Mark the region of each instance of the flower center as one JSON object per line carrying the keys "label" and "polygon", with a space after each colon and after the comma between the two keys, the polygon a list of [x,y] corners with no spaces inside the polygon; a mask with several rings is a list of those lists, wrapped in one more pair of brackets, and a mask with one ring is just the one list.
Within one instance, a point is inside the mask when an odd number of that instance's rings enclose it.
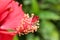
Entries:
{"label": "flower center", "polygon": [[29,17],[29,14],[25,14],[23,19],[22,20],[20,26],[16,29],[19,30],[18,32],[20,36],[21,35],[27,34],[31,32],[33,33],[33,32],[37,31],[37,30],[39,27],[39,21],[38,20],[36,21],[34,20],[38,19],[34,17],[34,14],[31,15],[31,17]]}

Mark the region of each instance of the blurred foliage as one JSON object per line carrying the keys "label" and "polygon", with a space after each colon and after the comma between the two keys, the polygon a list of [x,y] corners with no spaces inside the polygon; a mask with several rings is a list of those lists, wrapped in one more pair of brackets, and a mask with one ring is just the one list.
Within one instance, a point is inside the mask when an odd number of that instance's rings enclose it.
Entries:
{"label": "blurred foliage", "polygon": [[[60,32],[59,34],[60,30],[60,0],[16,0],[21,3],[19,4],[23,4],[23,11],[24,9],[25,13],[29,13],[29,14],[33,13],[38,16],[39,16],[40,20],[40,26],[38,27],[40,27],[37,32],[33,33],[30,33],[26,35],[18,36],[19,40],[59,40],[59,38]],[[15,40],[18,40],[16,38],[15,36]]]}

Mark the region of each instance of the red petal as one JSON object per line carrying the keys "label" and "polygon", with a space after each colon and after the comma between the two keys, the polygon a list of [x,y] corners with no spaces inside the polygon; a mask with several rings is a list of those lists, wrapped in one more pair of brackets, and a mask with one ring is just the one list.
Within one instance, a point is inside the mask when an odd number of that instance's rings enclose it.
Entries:
{"label": "red petal", "polygon": [[4,21],[2,25],[1,26],[2,29],[12,29],[12,30],[18,27],[19,26],[20,26],[21,19],[23,18],[24,14],[24,12],[22,10],[22,6],[19,7],[17,2],[13,1],[7,8],[9,8],[9,6],[12,10],[12,12],[10,12],[6,19]]}
{"label": "red petal", "polygon": [[1,29],[0,30],[0,40],[13,40],[13,39],[16,34],[16,32],[8,32],[7,30]]}
{"label": "red petal", "polygon": [[5,12],[2,14],[1,13],[0,20],[0,25],[1,23],[7,16],[9,12],[7,11]]}
{"label": "red petal", "polygon": [[5,9],[6,7],[12,0],[0,0],[0,14],[2,14],[2,13]]}
{"label": "red petal", "polygon": [[3,33],[0,32],[0,40],[13,40],[14,35],[13,35],[6,33],[7,34]]}

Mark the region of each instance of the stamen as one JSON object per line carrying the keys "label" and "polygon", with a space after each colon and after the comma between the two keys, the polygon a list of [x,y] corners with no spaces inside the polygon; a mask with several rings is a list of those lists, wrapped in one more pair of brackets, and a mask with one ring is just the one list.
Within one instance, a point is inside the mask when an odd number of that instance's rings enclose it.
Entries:
{"label": "stamen", "polygon": [[26,16],[27,14],[27,18],[29,18],[29,14],[27,12]]}
{"label": "stamen", "polygon": [[33,19],[34,14],[32,12],[31,16]]}
{"label": "stamen", "polygon": [[40,25],[38,22],[37,25]]}
{"label": "stamen", "polygon": [[[19,36],[30,33],[30,32],[34,33],[33,32],[37,31],[37,30],[39,27],[39,21],[38,20],[35,22],[36,21],[32,22],[34,15],[35,14],[31,14],[31,17],[29,17],[29,14],[24,14],[24,17],[21,22],[20,27],[16,28],[19,29],[19,33],[18,31],[19,35]],[[26,25],[26,29],[25,26],[24,25]]]}

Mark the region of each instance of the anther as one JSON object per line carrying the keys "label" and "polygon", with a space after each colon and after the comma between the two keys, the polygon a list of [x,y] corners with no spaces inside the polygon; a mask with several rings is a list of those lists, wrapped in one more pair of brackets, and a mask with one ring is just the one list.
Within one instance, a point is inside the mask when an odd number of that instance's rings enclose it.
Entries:
{"label": "anther", "polygon": [[29,14],[28,13],[26,14],[29,19]]}
{"label": "anther", "polygon": [[32,13],[31,16],[32,17],[35,15]]}
{"label": "anther", "polygon": [[40,25],[38,22],[37,25]]}

